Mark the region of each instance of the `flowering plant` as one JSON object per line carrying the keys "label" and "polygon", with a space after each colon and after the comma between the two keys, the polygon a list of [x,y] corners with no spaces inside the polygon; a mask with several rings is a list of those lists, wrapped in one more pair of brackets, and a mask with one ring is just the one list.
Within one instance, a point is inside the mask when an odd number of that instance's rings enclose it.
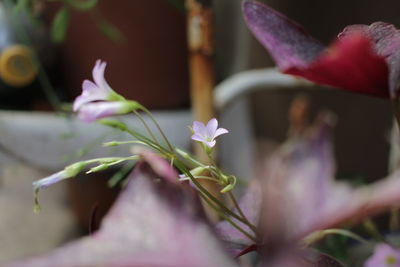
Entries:
{"label": "flowering plant", "polygon": [[[333,125],[332,114],[322,113],[313,124],[300,131],[292,130],[289,139],[273,154],[265,171],[259,178],[251,181],[245,193],[238,202],[232,191],[237,183],[236,177],[223,171],[214,161],[212,155],[218,136],[229,133],[225,128],[218,128],[218,121],[214,118],[206,124],[195,121],[192,126],[192,139],[201,145],[209,157],[208,162],[201,162],[190,154],[172,145],[148,110],[135,101],[127,100],[113,91],[104,78],[105,62],[97,61],[93,71],[94,82],[83,81],[83,93],[74,101],[74,110],[78,111],[78,118],[87,122],[95,121],[119,129],[132,135],[134,139],[130,141],[105,143],[106,147],[133,144],[132,156],[100,158],[78,162],[68,166],[63,170],[33,183],[35,195],[35,211],[39,212],[38,191],[82,172],[97,172],[126,161],[138,161],[136,167],[129,178],[129,182],[114,206],[102,223],[100,230],[90,236],[82,238],[47,254],[23,261],[10,263],[4,266],[53,266],[57,263],[61,266],[232,266],[240,264],[234,259],[256,250],[258,260],[267,266],[342,266],[337,260],[325,254],[316,252],[311,249],[315,242],[330,234],[341,234],[367,244],[372,254],[373,243],[345,229],[335,228],[345,222],[361,221],[371,215],[389,208],[400,200],[400,173],[396,172],[378,183],[363,188],[355,189],[346,184],[333,181],[335,168],[330,137]],[[391,245],[378,245],[375,253],[365,264],[397,262],[399,252]],[[147,137],[117,120],[108,117],[132,112],[140,119],[148,133]],[[211,227],[203,212],[199,198],[219,215],[221,221]],[[214,182],[231,204],[214,195],[202,185],[201,180]],[[154,133],[144,118],[144,114],[148,115],[160,133]]]}
{"label": "flowering plant", "polygon": [[[97,172],[127,161],[137,161],[136,166],[128,178],[126,187],[96,233],[73,242],[44,255],[25,260],[9,263],[4,266],[220,266],[240,266],[238,258],[250,252],[255,252],[256,262],[265,266],[343,266],[340,261],[316,249],[315,243],[328,235],[338,234],[365,244],[371,256],[364,266],[399,266],[399,252],[396,246],[378,233],[369,217],[377,213],[390,209],[400,202],[400,171],[371,185],[355,188],[346,183],[335,181],[335,166],[331,138],[335,117],[329,113],[320,113],[314,123],[308,124],[305,117],[300,130],[293,125],[288,138],[271,156],[264,170],[257,178],[252,180],[239,201],[233,191],[239,179],[218,166],[213,156],[218,137],[229,133],[227,129],[219,128],[217,119],[213,118],[207,123],[195,121],[192,126],[192,139],[200,144],[208,158],[202,161],[171,144],[150,111],[137,102],[126,99],[111,88],[104,76],[106,63],[98,60],[93,70],[93,81],[84,80],[82,93],[74,102],[73,109],[78,112],[78,118],[86,122],[96,122],[118,129],[131,135],[132,141],[114,141],[103,144],[107,146],[134,145],[131,156],[100,158],[77,162],[50,176],[34,182],[35,212],[40,210],[38,195],[40,190],[82,172]],[[354,26],[345,31],[343,39],[334,44],[330,51],[325,52],[320,44],[304,33],[299,26],[265,5],[252,1],[244,1],[244,13],[250,28],[260,40],[271,52],[283,72],[302,76],[316,82],[383,97],[398,98],[398,88],[391,40],[392,27],[379,24],[372,26]],[[352,224],[365,221],[377,241],[366,239],[340,226]],[[141,133],[111,116],[134,113],[142,123],[147,135]],[[220,221],[213,225],[204,214],[200,199],[219,215]],[[390,31],[385,42],[372,44],[378,28]],[[216,196],[203,185],[202,180],[213,182],[224,197]],[[344,72],[354,74],[354,79],[349,79]]]}

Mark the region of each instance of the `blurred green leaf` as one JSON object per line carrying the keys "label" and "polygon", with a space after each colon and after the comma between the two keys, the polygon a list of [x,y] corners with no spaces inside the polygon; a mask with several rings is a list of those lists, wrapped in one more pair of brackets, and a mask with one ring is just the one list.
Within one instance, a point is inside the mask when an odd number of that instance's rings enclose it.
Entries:
{"label": "blurred green leaf", "polygon": [[67,3],[72,6],[72,7],[81,11],[87,11],[95,7],[96,6],[98,1],[96,0],[63,0]]}
{"label": "blurred green leaf", "polygon": [[51,30],[51,36],[53,41],[57,43],[63,42],[66,36],[66,32],[67,30],[70,17],[70,12],[68,8],[69,7],[64,7],[59,10],[54,19],[52,23]]}
{"label": "blurred green leaf", "polygon": [[117,43],[121,42],[123,40],[123,36],[122,34],[115,26],[108,22],[103,19],[97,19],[96,21],[99,29],[105,36],[114,42]]}
{"label": "blurred green leaf", "polygon": [[347,251],[348,245],[348,237],[340,235],[336,235],[332,236],[327,236],[323,242],[321,247],[320,250],[325,253],[341,261],[345,261],[347,259],[348,255]]}
{"label": "blurred green leaf", "polygon": [[22,10],[26,10],[30,7],[31,3],[31,0],[18,0],[16,3],[15,7],[14,7],[16,11],[21,12]]}
{"label": "blurred green leaf", "polygon": [[117,172],[108,180],[108,186],[112,188],[113,187],[117,185],[119,183],[123,181],[127,177],[129,173],[133,168],[135,166],[136,162],[128,162]]}

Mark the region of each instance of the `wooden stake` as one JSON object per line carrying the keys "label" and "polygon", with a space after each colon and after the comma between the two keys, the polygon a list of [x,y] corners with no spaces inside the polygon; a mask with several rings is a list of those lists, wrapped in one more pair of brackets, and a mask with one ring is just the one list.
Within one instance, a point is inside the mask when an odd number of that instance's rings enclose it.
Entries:
{"label": "wooden stake", "polygon": [[[194,119],[201,122],[206,123],[215,116],[213,96],[213,89],[215,85],[214,66],[213,58],[214,54],[213,25],[213,14],[211,6],[211,0],[186,0],[187,16],[187,27],[189,58],[190,80],[192,110],[194,115]],[[203,162],[207,162],[208,158],[200,146],[195,145],[195,155]],[[206,187],[217,198],[220,194],[216,185],[208,182],[202,182],[202,185]],[[208,210],[209,215],[213,213]]]}

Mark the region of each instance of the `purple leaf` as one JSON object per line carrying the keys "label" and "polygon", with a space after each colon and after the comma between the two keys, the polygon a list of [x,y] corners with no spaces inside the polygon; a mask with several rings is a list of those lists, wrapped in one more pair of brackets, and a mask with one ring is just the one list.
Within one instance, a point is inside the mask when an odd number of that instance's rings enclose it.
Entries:
{"label": "purple leaf", "polygon": [[319,254],[313,261],[312,267],[344,267],[344,265],[337,260],[333,258],[326,254]]}
{"label": "purple leaf", "polygon": [[248,26],[258,40],[268,49],[280,68],[284,70],[293,66],[306,67],[320,55],[324,49],[324,46],[309,35],[305,31],[301,26],[264,4],[254,1],[245,1],[243,5],[243,12]]}
{"label": "purple leaf", "polygon": [[389,67],[389,86],[390,92],[392,97],[397,96],[399,92],[400,82],[400,31],[392,25],[388,23],[382,22],[376,22],[370,25],[351,25],[345,28],[342,33],[339,34],[339,38],[350,35],[354,32],[361,32],[369,36],[373,41],[375,45],[375,50],[377,54],[385,58],[387,63]]}
{"label": "purple leaf", "polygon": [[4,265],[10,267],[39,266],[43,267],[50,266],[150,266],[235,266],[235,262],[224,252],[219,243],[214,237],[212,231],[204,219],[202,210],[197,197],[190,187],[170,182],[170,178],[166,179],[154,172],[148,164],[141,162],[135,169],[126,188],[121,194],[115,205],[103,221],[100,230],[91,236],[85,237],[59,248],[47,254],[23,261],[15,262]]}
{"label": "purple leaf", "polygon": [[312,232],[337,226],[346,221],[356,222],[364,218],[386,210],[400,202],[400,171],[371,185],[354,189],[348,184],[334,181],[334,173],[335,169],[332,154],[330,135],[329,119],[323,119],[306,136],[296,136],[289,139],[272,157],[268,164],[264,187],[264,209],[262,225],[267,243],[282,244],[299,241]]}
{"label": "purple leaf", "polygon": [[[316,83],[345,89],[349,91],[367,94],[385,98],[389,98],[389,90],[392,98],[397,96],[400,77],[400,59],[398,30],[387,24],[373,24],[369,26],[352,26],[326,49],[305,32],[303,28],[283,15],[263,4],[255,1],[248,0],[243,3],[243,12],[249,28],[255,36],[264,46],[268,50],[282,72],[302,77]],[[379,36],[385,36],[381,40]]]}

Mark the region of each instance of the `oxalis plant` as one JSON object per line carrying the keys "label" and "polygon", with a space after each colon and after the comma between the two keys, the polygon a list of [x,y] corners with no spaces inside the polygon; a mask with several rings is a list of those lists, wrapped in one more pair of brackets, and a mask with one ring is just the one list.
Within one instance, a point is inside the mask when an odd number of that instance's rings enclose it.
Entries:
{"label": "oxalis plant", "polygon": [[[343,266],[345,263],[321,252],[315,244],[328,235],[340,235],[353,240],[354,246],[362,246],[368,254],[359,264],[369,266],[400,266],[400,251],[395,244],[379,233],[370,217],[398,205],[400,201],[400,172],[396,171],[373,184],[355,188],[347,183],[335,181],[335,166],[331,138],[334,121],[334,115],[322,111],[312,124],[304,117],[301,129],[291,129],[288,139],[273,153],[256,179],[251,180],[243,195],[238,200],[233,192],[238,178],[225,172],[213,160],[212,155],[218,136],[229,133],[225,128],[218,128],[218,121],[213,119],[206,123],[194,122],[192,126],[192,139],[200,144],[210,159],[205,163],[170,143],[150,112],[138,102],[126,99],[111,88],[104,78],[106,63],[98,60],[93,70],[93,81],[84,80],[82,93],[74,102],[73,108],[78,114],[78,118],[86,122],[96,122],[118,129],[131,135],[131,141],[105,143],[105,146],[134,145],[131,156],[102,158],[78,162],[68,166],[63,170],[33,183],[36,213],[40,210],[38,194],[41,189],[84,172],[97,172],[127,161],[137,161],[137,165],[129,176],[127,185],[97,232],[72,242],[44,255],[3,265],[6,266],[240,266],[243,262],[243,256],[249,253],[245,266]],[[397,34],[389,24],[375,24],[368,26],[351,26],[342,41],[335,42],[332,49],[336,53],[327,52],[299,26],[266,5],[253,1],[245,1],[243,7],[245,17],[251,30],[269,50],[283,72],[305,77],[315,82],[331,85],[354,91],[390,98],[396,103],[398,88],[395,52],[396,38],[391,47],[391,38]],[[111,117],[123,114],[134,114],[143,124],[147,136]],[[354,225],[362,221],[372,236],[365,238],[341,226]],[[210,223],[204,214],[200,199],[218,214],[221,220],[215,224]],[[217,198],[202,185],[201,180],[213,181],[227,201]],[[143,116],[148,116],[159,133],[154,132]],[[387,41],[378,44],[385,37]],[[362,55],[354,55],[363,50]]]}

